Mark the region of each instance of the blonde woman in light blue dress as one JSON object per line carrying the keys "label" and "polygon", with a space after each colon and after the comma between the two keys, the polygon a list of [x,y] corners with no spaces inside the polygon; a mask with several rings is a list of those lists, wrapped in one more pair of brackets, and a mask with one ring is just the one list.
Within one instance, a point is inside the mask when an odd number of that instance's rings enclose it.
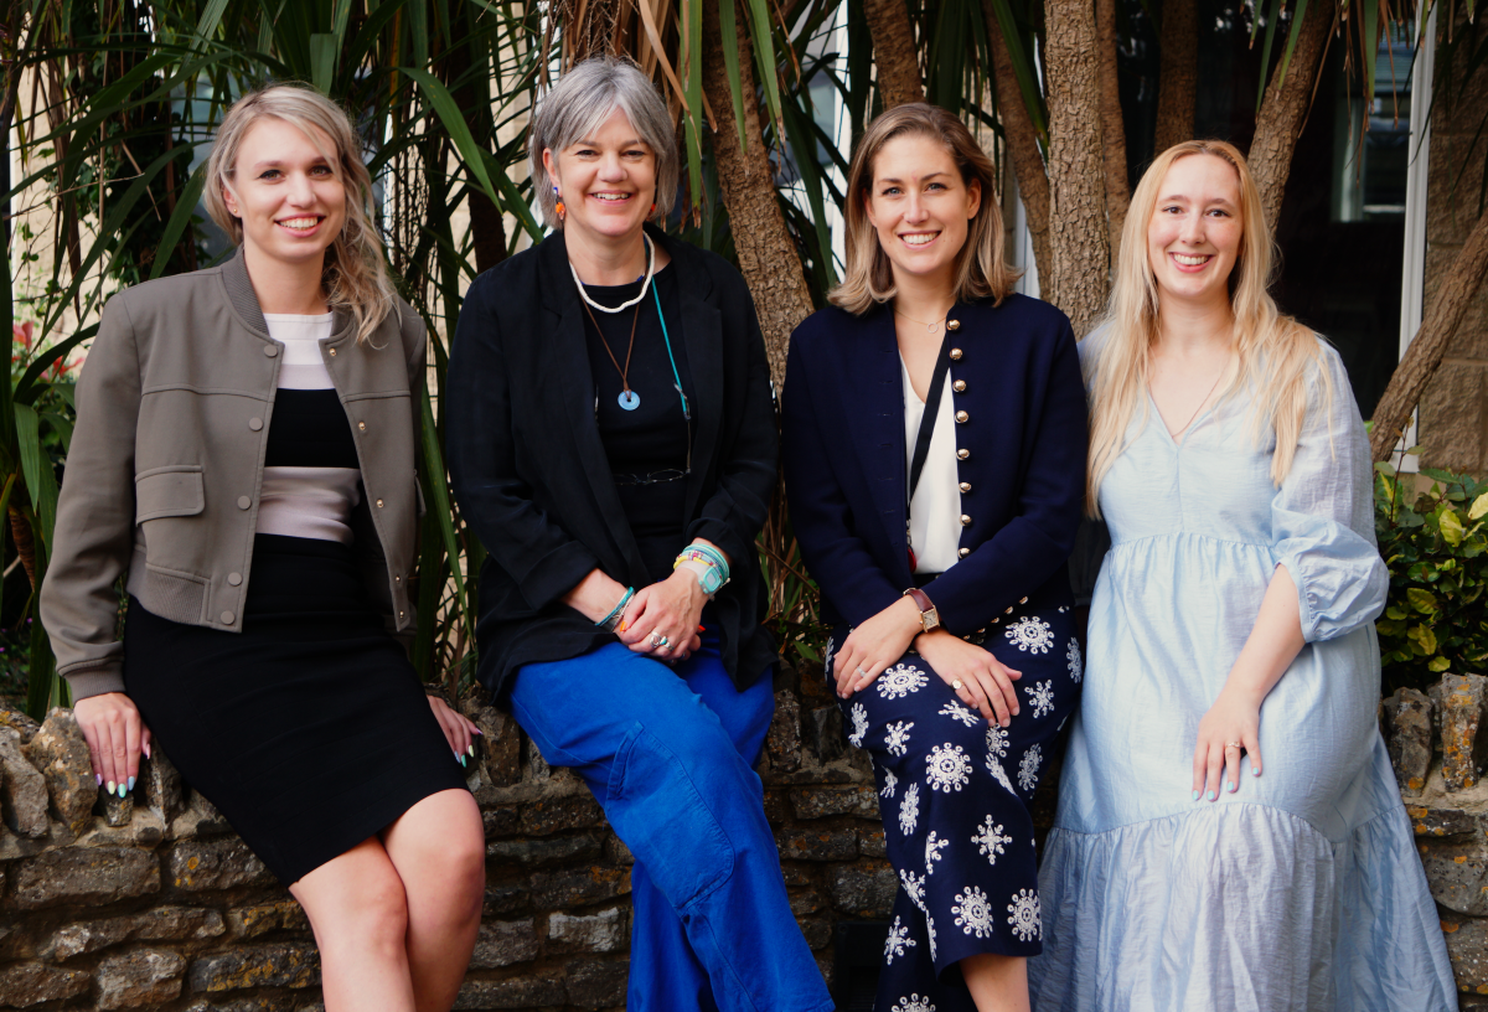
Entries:
{"label": "blonde woman in light blue dress", "polygon": [[1389,577],[1374,544],[1368,442],[1338,354],[1295,320],[1280,316],[1266,291],[1271,246],[1256,189],[1239,151],[1221,142],[1184,142],[1158,157],[1136,190],[1124,233],[1110,315],[1081,345],[1092,423],[1089,494],[1113,537],[1092,600],[1084,691],[1063,768],[1058,812],[1040,873],[1045,952],[1028,966],[1036,1011],[1196,1010],[1438,1012],[1456,1008],[1454,983],[1437,917],[1376,721],[1381,668],[1373,624],[1384,604]]}

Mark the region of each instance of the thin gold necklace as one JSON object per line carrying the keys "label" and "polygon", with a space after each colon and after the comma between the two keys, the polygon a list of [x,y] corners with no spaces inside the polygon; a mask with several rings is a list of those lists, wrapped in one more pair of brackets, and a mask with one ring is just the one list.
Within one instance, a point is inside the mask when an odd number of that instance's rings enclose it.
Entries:
{"label": "thin gold necklace", "polygon": [[1225,376],[1229,368],[1229,361],[1228,357],[1206,394],[1184,425],[1176,430],[1169,429],[1170,436],[1176,441],[1196,419],[1207,403],[1217,388],[1221,379]]}
{"label": "thin gold necklace", "polygon": [[927,322],[918,320],[910,317],[895,308],[894,313],[895,316],[920,325],[926,328],[927,334],[934,334],[936,331],[944,326],[949,310],[946,311],[939,320]]}

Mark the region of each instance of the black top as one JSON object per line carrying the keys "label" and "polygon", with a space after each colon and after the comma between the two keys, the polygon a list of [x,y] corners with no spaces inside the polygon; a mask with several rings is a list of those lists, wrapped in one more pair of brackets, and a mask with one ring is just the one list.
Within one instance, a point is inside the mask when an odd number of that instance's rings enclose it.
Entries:
{"label": "black top", "polygon": [[264,466],[330,467],[360,469],[357,451],[348,417],[334,388],[317,389],[281,389],[277,391],[265,453]]}
{"label": "black top", "polygon": [[[561,230],[475,279],[461,311],[450,361],[446,448],[453,487],[463,515],[490,553],[480,575],[479,678],[500,700],[507,678],[524,664],[573,658],[613,639],[561,599],[595,567],[625,585],[645,586],[651,577],[619,496],[594,412],[595,382],[585,336],[586,313],[576,291]],[[647,234],[670,254],[680,321],[667,320],[675,350],[682,346],[695,393],[692,473],[684,480],[683,539],[707,538],[731,557],[731,581],[714,599],[723,663],[738,686],[750,685],[766,672],[776,656],[772,637],[760,624],[765,602],[754,541],[764,523],[776,480],[777,431],[764,343],[746,284],[726,260],[647,227]]]}
{"label": "black top", "polygon": [[[695,394],[678,325],[681,317],[674,271],[667,267],[657,273],[645,297],[636,307],[612,314],[591,309],[584,319],[590,366],[596,389],[596,419],[620,499],[652,581],[664,580],[671,574],[672,561],[685,545],[684,517],[691,420],[685,418],[668,354],[666,334],[672,336],[671,348],[690,412]],[[601,306],[617,306],[638,296],[642,286],[640,281],[622,286],[585,286],[590,298]],[[624,388],[616,362],[624,368],[634,322],[635,340],[627,374],[630,388],[641,400],[634,410],[625,410],[618,401]],[[668,329],[665,336],[655,302],[659,294]]]}

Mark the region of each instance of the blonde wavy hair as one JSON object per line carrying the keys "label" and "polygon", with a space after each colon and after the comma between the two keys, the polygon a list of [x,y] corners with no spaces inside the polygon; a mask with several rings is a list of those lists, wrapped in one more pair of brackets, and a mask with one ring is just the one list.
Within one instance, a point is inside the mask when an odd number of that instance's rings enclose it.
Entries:
{"label": "blonde wavy hair", "polygon": [[363,343],[395,307],[395,292],[384,261],[382,242],[373,223],[374,209],[371,178],[361,158],[361,145],[344,110],[310,86],[284,83],[245,95],[231,107],[217,131],[207,167],[204,202],[212,219],[240,245],[243,239],[242,221],[229,211],[222,191],[232,188],[241,141],[253,124],[263,117],[274,117],[296,126],[319,148],[323,138],[329,138],[335,151],[321,151],[346,192],[346,216],[343,228],[326,252],[321,282],[329,305],[352,315],[358,341]]}
{"label": "blonde wavy hair", "polygon": [[896,291],[890,262],[865,211],[873,181],[874,161],[888,142],[905,135],[925,136],[942,144],[954,160],[966,186],[974,180],[980,183],[982,198],[976,216],[970,221],[967,239],[957,258],[957,299],[991,298],[998,305],[1011,291],[1020,273],[1007,264],[1003,247],[1003,223],[996,199],[996,168],[964,124],[949,112],[927,103],[907,103],[884,112],[870,124],[857,149],[848,174],[846,209],[846,265],[844,281],[826,296],[830,302],[858,316],[895,297]]}
{"label": "blonde wavy hair", "polygon": [[[1278,487],[1290,471],[1308,407],[1308,374],[1321,357],[1318,343],[1311,329],[1280,313],[1268,290],[1273,264],[1273,243],[1257,188],[1242,154],[1232,145],[1215,139],[1180,142],[1159,155],[1145,172],[1134,193],[1121,238],[1120,255],[1107,313],[1100,325],[1105,331],[1104,344],[1085,371],[1094,377],[1091,389],[1091,435],[1087,477],[1087,511],[1098,517],[1098,493],[1102,480],[1126,447],[1126,432],[1139,404],[1144,426],[1149,420],[1147,392],[1153,348],[1159,336],[1160,296],[1147,251],[1148,228],[1166,175],[1176,160],[1195,155],[1210,155],[1226,161],[1238,175],[1240,195],[1241,240],[1238,258],[1228,280],[1233,318],[1233,341],[1239,364],[1220,393],[1221,400],[1245,388],[1256,392],[1251,405],[1254,438],[1258,440],[1267,429],[1274,431],[1277,440],[1270,474]],[[1333,394],[1326,369],[1318,371],[1328,399]]]}

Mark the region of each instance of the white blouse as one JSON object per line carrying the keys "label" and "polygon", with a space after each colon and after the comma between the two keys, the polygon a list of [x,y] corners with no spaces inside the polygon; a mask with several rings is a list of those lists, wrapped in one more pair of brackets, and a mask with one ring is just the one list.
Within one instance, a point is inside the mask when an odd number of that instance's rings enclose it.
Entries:
{"label": "white blouse", "polygon": [[[928,454],[910,506],[910,538],[917,562],[915,572],[930,574],[945,572],[958,561],[961,510],[959,480],[954,442],[954,408],[949,371],[933,427]],[[908,369],[901,356],[901,365],[905,410],[906,454],[906,476],[910,469],[925,405],[914,390]]]}

